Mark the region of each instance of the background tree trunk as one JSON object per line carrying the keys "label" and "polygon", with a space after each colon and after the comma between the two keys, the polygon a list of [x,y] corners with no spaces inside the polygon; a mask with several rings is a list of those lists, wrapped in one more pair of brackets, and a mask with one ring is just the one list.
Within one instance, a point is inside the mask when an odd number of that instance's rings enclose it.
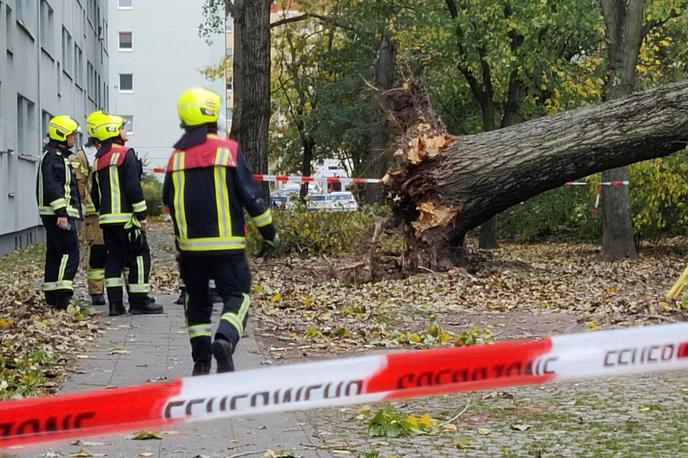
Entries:
{"label": "background tree trunk", "polygon": [[396,164],[385,178],[386,191],[391,192],[394,211],[399,218],[406,223],[408,250],[404,257],[406,267],[426,266],[432,269],[447,269],[461,260],[463,242],[466,232],[513,205],[572,180],[605,170],[652,158],[664,156],[684,148],[688,139],[688,80],[598,105],[525,122],[514,126],[480,134],[457,137],[449,136],[435,115],[426,90],[420,84],[411,83],[407,92],[396,92],[391,104],[396,120],[405,133],[397,144],[401,146],[395,153]]}
{"label": "background tree trunk", "polygon": [[[374,97],[371,102],[371,118],[368,142],[368,158],[367,175],[373,178],[381,178],[388,169],[390,164],[390,157],[386,153],[389,142],[390,127],[383,110],[385,101],[384,97]],[[396,56],[397,44],[389,30],[385,29],[381,36],[377,58],[375,65],[375,74],[374,87],[381,91],[386,91],[393,87],[396,68]],[[367,203],[373,203],[382,202],[384,195],[380,186],[367,186],[365,190]]]}
{"label": "background tree trunk", "polygon": [[[301,171],[302,176],[312,176],[312,165],[313,151],[315,146],[315,142],[313,138],[307,135],[302,134],[303,157]],[[305,182],[301,184],[299,196],[302,201],[305,201],[306,196],[308,195],[309,183]]]}
{"label": "background tree trunk", "polygon": [[257,173],[268,173],[268,130],[271,113],[270,102],[270,12],[271,0],[237,0],[233,6],[235,39],[235,51],[233,71],[234,75],[234,110],[230,135],[238,141],[250,167]]}
{"label": "background tree trunk", "polygon": [[[611,100],[632,94],[636,79],[635,68],[643,38],[644,0],[600,0],[600,4],[605,20],[608,51],[608,69],[605,87],[605,100]],[[633,258],[638,257],[634,241],[629,186],[603,186],[601,190],[603,217],[602,257],[611,261],[629,257]],[[626,167],[602,171],[602,182],[621,181],[628,181],[629,177]]]}

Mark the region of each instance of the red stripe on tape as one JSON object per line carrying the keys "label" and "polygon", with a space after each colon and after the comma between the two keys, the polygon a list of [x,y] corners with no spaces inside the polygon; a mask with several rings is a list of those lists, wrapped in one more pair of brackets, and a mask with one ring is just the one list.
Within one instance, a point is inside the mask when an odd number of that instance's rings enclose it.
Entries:
{"label": "red stripe on tape", "polygon": [[169,397],[177,395],[181,392],[182,380],[177,380],[165,384],[147,385],[64,395],[52,398],[38,398],[0,402],[0,446],[5,447],[34,442],[68,438],[86,434],[98,434],[124,430],[124,425],[128,429],[156,426],[169,421],[162,418],[162,409]]}
{"label": "red stripe on tape", "polygon": [[[549,381],[554,377],[554,373],[549,371],[548,365],[551,361],[540,357],[551,350],[552,344],[551,339],[519,342],[507,342],[463,348],[459,352],[455,349],[444,349],[412,353],[392,354],[387,356],[387,365],[367,381],[365,392],[373,392],[411,389],[420,394],[433,394],[455,391],[465,384],[465,390],[490,388],[509,384],[542,383]],[[388,398],[408,397],[408,392],[392,393]]]}

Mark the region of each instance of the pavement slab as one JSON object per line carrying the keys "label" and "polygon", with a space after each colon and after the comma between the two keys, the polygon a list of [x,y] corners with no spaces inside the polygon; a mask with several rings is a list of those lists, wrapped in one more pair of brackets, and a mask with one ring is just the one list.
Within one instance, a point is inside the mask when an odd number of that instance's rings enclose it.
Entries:
{"label": "pavement slab", "polygon": [[[321,445],[303,412],[295,412],[192,423],[168,428],[161,432],[162,440],[133,440],[130,433],[81,438],[79,443],[72,439],[30,449],[14,450],[10,456],[19,458],[32,457],[102,456],[127,458],[134,457],[197,457],[201,458],[232,457],[263,457],[270,450],[276,452],[291,452],[294,456],[319,458],[331,456]],[[116,317],[101,316],[105,329],[100,340],[90,350],[78,355],[78,363],[75,372],[63,385],[62,393],[152,383],[156,380],[169,380],[190,375],[192,365],[182,306],[173,304],[175,296],[158,296],[158,301],[164,305],[165,313],[161,315],[128,315]],[[259,368],[264,359],[251,332],[251,322],[237,349],[234,357],[237,369]],[[217,323],[219,312],[216,307],[213,321]]]}

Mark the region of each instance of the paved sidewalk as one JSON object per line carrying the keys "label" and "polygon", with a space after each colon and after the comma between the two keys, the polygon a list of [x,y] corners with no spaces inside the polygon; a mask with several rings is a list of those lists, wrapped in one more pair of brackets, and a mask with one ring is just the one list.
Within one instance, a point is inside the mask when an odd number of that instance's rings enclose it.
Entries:
{"label": "paved sidewalk", "polygon": [[[143,457],[262,457],[268,449],[277,452],[292,452],[295,456],[312,457],[325,457],[331,455],[318,449],[319,443],[303,413],[289,413],[278,415],[266,415],[213,421],[174,426],[162,432],[163,440],[133,440],[122,434],[109,436],[81,438],[82,444],[72,445],[74,440],[56,442],[49,447],[25,451],[11,455],[18,457],[68,457],[72,456]],[[192,366],[188,338],[185,330],[182,307],[173,303],[173,296],[159,296],[157,300],[165,306],[164,315],[140,316],[103,317],[105,332],[101,340],[91,351],[80,356],[77,372],[64,385],[63,392],[70,392],[139,384],[165,377],[169,380],[190,374]],[[252,335],[252,327],[249,323],[247,333],[238,346],[235,361],[239,370],[260,367],[263,359]],[[217,306],[213,318],[217,324]],[[80,455],[81,450],[91,452]]]}

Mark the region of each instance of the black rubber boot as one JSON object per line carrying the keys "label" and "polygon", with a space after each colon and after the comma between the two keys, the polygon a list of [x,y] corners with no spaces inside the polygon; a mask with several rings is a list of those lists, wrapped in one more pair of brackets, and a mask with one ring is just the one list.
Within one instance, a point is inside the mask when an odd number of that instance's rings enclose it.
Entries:
{"label": "black rubber boot", "polygon": [[110,302],[109,305],[109,316],[117,316],[121,315],[126,314],[126,310],[122,302],[116,302],[114,303]]}
{"label": "black rubber boot", "polygon": [[192,376],[197,376],[206,375],[210,373],[211,367],[211,362],[212,361],[209,360],[205,361],[198,361],[194,363],[193,371],[192,372]]}
{"label": "black rubber boot", "polygon": [[185,288],[181,288],[179,297],[176,299],[175,304],[179,305],[183,305],[185,302],[185,297],[186,293],[185,292]]}
{"label": "black rubber boot", "polygon": [[228,341],[217,337],[211,346],[211,351],[217,362],[217,373],[234,372],[234,365],[232,355],[234,350],[232,344]]}
{"label": "black rubber boot", "polygon": [[103,294],[93,294],[92,296],[91,294],[92,301],[92,305],[97,306],[101,306],[106,304],[105,298]]}
{"label": "black rubber boot", "polygon": [[134,303],[136,304],[130,304],[129,313],[136,315],[139,314],[159,314],[163,313],[163,306],[158,304],[153,303],[146,301],[140,304]]}

